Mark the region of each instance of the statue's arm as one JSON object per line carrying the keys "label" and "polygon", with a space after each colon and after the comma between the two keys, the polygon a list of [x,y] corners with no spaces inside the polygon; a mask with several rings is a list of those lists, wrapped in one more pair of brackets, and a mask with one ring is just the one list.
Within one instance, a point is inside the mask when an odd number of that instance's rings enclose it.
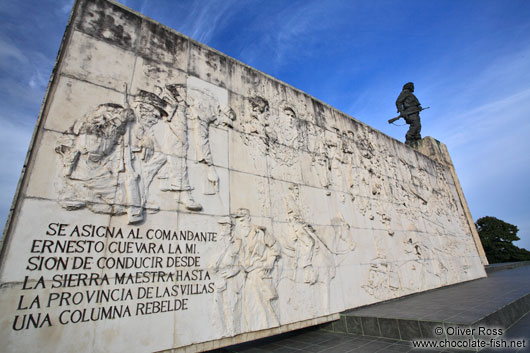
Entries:
{"label": "statue's arm", "polygon": [[417,98],[413,93],[412,96],[414,100],[414,105],[415,105],[419,108],[421,109],[421,104]]}
{"label": "statue's arm", "polygon": [[402,91],[398,97],[396,101],[397,112],[401,113],[404,109],[404,102],[407,96],[407,92],[403,91]]}

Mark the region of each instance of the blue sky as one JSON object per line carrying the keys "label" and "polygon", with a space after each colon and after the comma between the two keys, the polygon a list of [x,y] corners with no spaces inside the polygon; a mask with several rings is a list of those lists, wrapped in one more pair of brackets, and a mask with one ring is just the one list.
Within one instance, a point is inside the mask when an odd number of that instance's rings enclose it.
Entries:
{"label": "blue sky", "polygon": [[[300,1],[268,0],[121,0],[124,4],[170,27],[296,87],[391,136],[403,141],[407,127],[390,126],[385,121],[396,115],[394,102],[404,83],[414,81],[419,102],[432,108],[422,113],[422,135],[433,137],[447,144],[474,218],[490,215],[519,226],[521,240],[517,245],[530,248],[530,0],[472,0],[464,1],[442,0],[373,0],[304,0]],[[69,0],[0,0],[0,148],[2,167],[0,173],[0,223],[5,222],[44,94],[73,2]]]}

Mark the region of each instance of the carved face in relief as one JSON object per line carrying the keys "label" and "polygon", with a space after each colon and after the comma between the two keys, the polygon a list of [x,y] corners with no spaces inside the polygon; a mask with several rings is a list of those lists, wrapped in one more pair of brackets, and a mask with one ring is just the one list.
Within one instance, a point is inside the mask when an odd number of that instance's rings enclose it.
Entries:
{"label": "carved face in relief", "polygon": [[239,208],[233,216],[235,224],[235,237],[241,239],[242,239],[248,236],[251,228],[251,224],[250,211],[244,208]]}
{"label": "carved face in relief", "polygon": [[291,108],[287,107],[283,109],[283,111],[286,116],[292,119],[296,118],[295,117],[295,114],[293,110]]}
{"label": "carved face in relief", "polygon": [[140,124],[147,127],[151,127],[157,123],[161,117],[161,115],[158,109],[151,105],[146,103],[137,103],[133,106],[136,115],[139,120]]}
{"label": "carved face in relief", "polygon": [[220,230],[219,233],[222,238],[226,237],[231,238],[232,231],[233,225],[232,220],[228,217],[224,217],[218,221]]}
{"label": "carved face in relief", "polygon": [[288,210],[287,213],[287,219],[289,222],[304,223],[302,216],[299,214],[294,210]]}
{"label": "carved face in relief", "polygon": [[284,118],[282,119],[287,122],[287,125],[290,130],[295,130],[295,121],[296,115],[292,108],[287,107],[283,109]]}
{"label": "carved face in relief", "polygon": [[299,186],[296,184],[292,184],[289,186],[289,190],[290,190],[293,197],[297,199],[298,199],[299,195]]}
{"label": "carved face in relief", "polygon": [[[79,135],[89,135],[97,137],[89,144],[93,147],[100,144],[107,145],[111,148],[116,138],[124,134],[126,125],[131,119],[131,110],[125,109],[121,106],[116,104],[109,103],[100,105],[97,109],[85,115],[83,122],[77,123],[72,127],[72,132]],[[105,140],[97,140],[103,138]]]}
{"label": "carved face in relief", "polygon": [[264,99],[260,97],[254,97],[250,99],[252,114],[256,116],[265,112],[269,109],[269,105],[267,101]]}
{"label": "carved face in relief", "polygon": [[228,126],[232,126],[232,121],[235,121],[236,117],[236,115],[233,109],[231,108],[229,108],[228,113],[227,111],[226,115],[228,119],[228,120],[223,121],[224,124]]}
{"label": "carved face in relief", "polygon": [[110,112],[106,111],[101,111],[99,110],[104,110],[100,108],[93,114],[87,119],[87,122],[93,126],[100,129],[104,127],[110,119],[111,115]]}

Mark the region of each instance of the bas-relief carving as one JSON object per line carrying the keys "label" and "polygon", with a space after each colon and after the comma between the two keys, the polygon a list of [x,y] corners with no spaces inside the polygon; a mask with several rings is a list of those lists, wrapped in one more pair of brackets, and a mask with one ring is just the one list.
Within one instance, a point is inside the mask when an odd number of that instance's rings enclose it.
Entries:
{"label": "bas-relief carving", "polygon": [[[216,290],[201,299],[201,308],[193,308],[181,317],[201,317],[212,325],[198,334],[194,329],[178,334],[187,342],[201,342],[315,318],[349,308],[471,278],[478,266],[470,256],[477,253],[467,230],[467,222],[447,168],[424,160],[368,127],[295,90],[241,65],[241,83],[230,70],[239,64],[167,30],[158,31],[153,23],[138,19],[134,27],[128,26],[130,15],[120,17],[102,30],[92,19],[77,25],[78,29],[128,50],[137,43],[142,44],[134,66],[119,70],[124,76],[111,82],[116,95],[132,69],[135,94],[98,101],[94,109],[83,111],[54,147],[62,166],[62,177],[57,183],[58,203],[67,210],[86,209],[99,213],[116,215],[127,214],[129,223],[140,223],[161,205],[168,205],[165,196],[192,212],[206,211],[199,215],[186,212],[179,216],[185,223],[192,217],[200,223],[208,218],[218,226],[218,242],[201,255],[210,267]],[[230,211],[211,212],[209,203],[222,185],[221,191],[230,190]],[[95,83],[92,72],[84,76],[74,71],[68,73],[71,80],[83,79]],[[220,136],[225,137],[231,153],[218,153]],[[84,6],[86,12],[106,19],[105,10]],[[229,170],[220,170],[227,164],[216,159],[225,154]],[[346,287],[356,289],[349,296],[339,290]],[[252,195],[241,192],[241,183]],[[145,320],[137,320],[133,325],[145,324]]]}
{"label": "bas-relief carving", "polygon": [[413,232],[399,234],[397,242],[392,243],[392,249],[384,245],[381,239],[375,239],[376,257],[372,259],[362,285],[366,292],[376,299],[383,300],[435,287],[445,283],[440,281],[447,271],[442,263],[433,258],[433,246],[428,239],[420,238],[424,235]]}
{"label": "bas-relief carving", "polygon": [[117,104],[101,104],[93,111],[88,113],[80,120],[74,123],[59,142],[55,150],[62,158],[62,183],[58,185],[60,197],[59,202],[65,209],[72,210],[87,207],[97,213],[125,213],[125,204],[132,208],[140,208],[139,195],[129,195],[130,202],[125,201],[126,197],[123,187],[118,190],[119,173],[125,171],[125,146],[124,142],[129,123],[135,119],[133,111]]}
{"label": "bas-relief carving", "polygon": [[233,120],[235,120],[235,113],[232,108],[220,103],[214,95],[206,89],[192,88],[188,90],[188,102],[190,109],[190,117],[194,124],[196,147],[196,160],[204,166],[203,179],[203,193],[206,195],[213,195],[219,192],[219,179],[213,162],[210,144],[210,140],[209,131],[212,124],[228,127],[232,127]]}
{"label": "bas-relief carving", "polygon": [[173,108],[173,114],[168,116],[165,121],[166,125],[163,138],[163,149],[166,153],[167,170],[159,178],[164,180],[161,187],[161,191],[174,191],[180,194],[179,201],[188,209],[194,211],[200,211],[203,207],[195,201],[192,194],[193,189],[190,184],[189,179],[187,161],[188,148],[189,148],[188,120],[189,114],[188,109],[189,105],[186,99],[186,89],[184,85],[178,84],[165,86],[170,95],[165,95]]}
{"label": "bas-relief carving", "polygon": [[221,219],[218,222],[220,226],[219,234],[220,238],[219,251],[219,255],[215,262],[212,273],[216,274],[216,286],[214,304],[214,316],[217,320],[213,321],[219,323],[222,332],[233,336],[241,331],[242,303],[242,293],[245,276],[239,259],[242,247],[242,239],[234,237],[233,230],[233,219],[229,216]]}
{"label": "bas-relief carving", "polygon": [[217,320],[223,333],[227,335],[234,335],[241,332],[258,330],[279,325],[280,320],[277,302],[278,261],[281,255],[279,244],[273,234],[265,227],[254,223],[248,209],[240,208],[233,214],[219,220],[221,241],[219,256],[214,264],[213,272],[216,276],[216,292],[214,302],[213,315]]}
{"label": "bas-relief carving", "polygon": [[[442,246],[432,244],[432,237],[438,235],[439,238],[453,234],[463,241],[467,239],[465,233],[465,220],[458,211],[458,206],[440,167],[434,172],[436,176],[431,176],[428,170],[414,167],[407,161],[392,156],[391,152],[380,153],[384,148],[375,148],[369,132],[361,127],[357,132],[352,134],[357,148],[352,151],[348,149],[342,148],[342,161],[352,161],[359,169],[355,169],[357,178],[351,178],[343,185],[344,191],[350,188],[355,208],[378,229],[386,229],[389,236],[394,237],[396,233],[396,227],[400,222],[403,229],[399,236],[410,235],[397,249],[384,249],[378,246],[362,285],[366,292],[378,299],[392,298],[392,292],[403,294],[455,282],[460,277],[465,279],[465,272],[470,268],[470,264],[464,264],[461,271],[453,273],[449,270],[452,266],[451,251]],[[414,256],[400,267],[394,260],[386,258],[388,253],[395,253],[395,258]],[[399,217],[398,223],[393,223],[393,213]],[[472,248],[465,248],[465,254],[472,254]],[[470,262],[465,255],[461,261]],[[456,249],[452,249],[453,257]]]}
{"label": "bas-relief carving", "polygon": [[267,174],[265,158],[268,154],[268,143],[265,131],[266,127],[269,123],[269,119],[270,113],[268,100],[260,96],[253,96],[248,99],[245,99],[238,104],[239,111],[243,112],[237,124],[237,128],[243,133],[240,136],[242,144],[246,147],[245,150],[252,169],[263,169],[262,172]]}
{"label": "bas-relief carving", "polygon": [[[269,168],[291,168],[299,164],[301,152],[311,155],[311,170],[319,188],[325,189],[326,203],[334,191],[340,195],[338,200],[344,204],[348,194],[357,213],[368,228],[384,230],[394,241],[392,249],[374,232],[375,251],[360,286],[368,295],[381,300],[456,281],[458,276],[463,278],[471,263],[464,257],[460,267],[449,261],[457,244],[470,253],[474,248],[460,238],[465,220],[443,171],[438,165],[433,172],[417,166],[379,141],[370,127],[358,124],[341,132],[337,127],[327,130],[312,122],[323,118],[297,116],[297,111],[308,111],[297,102],[265,98],[257,93],[243,100],[244,108],[237,125],[251,158],[270,158]],[[195,159],[203,168],[199,187],[205,195],[215,195],[220,187],[210,144],[210,126],[232,127],[236,113],[207,89],[177,84],[155,86],[157,94],[140,90],[133,98],[131,106],[110,103],[102,104],[73,125],[56,149],[63,161],[63,178],[60,187],[62,206],[69,210],[86,207],[98,213],[128,214],[129,224],[142,221],[145,211],[156,213],[158,206],[149,202],[149,190],[157,179],[160,190],[177,193],[175,199],[191,211],[200,211],[203,206],[194,201],[193,192],[198,185],[190,185],[187,165],[190,142],[194,141]],[[299,185],[291,183],[284,199],[287,225],[285,234],[271,234],[271,230],[253,223],[248,210],[243,208],[220,220],[220,252],[212,269],[217,281],[212,315],[221,332],[230,335],[279,325],[281,320],[278,309],[278,286],[283,277],[298,289],[306,287],[318,298],[316,312],[325,314],[330,310],[331,288],[340,263],[355,251],[354,224],[349,224],[339,212],[325,225],[311,224],[312,211],[301,203]],[[274,172],[287,181],[296,182],[288,169]],[[428,234],[441,238],[451,234],[452,242],[440,240],[434,245]],[[264,178],[256,188],[269,193],[269,185]],[[154,126],[163,123],[163,136],[156,135]],[[283,298],[294,305],[296,298]],[[459,267],[464,274],[454,275]],[[455,225],[454,213],[459,215]]]}
{"label": "bas-relief carving", "polygon": [[[410,208],[396,208],[397,212],[403,214],[408,231],[399,233],[402,240],[397,249],[385,249],[380,244],[376,246],[378,256],[371,260],[372,264],[364,280],[363,288],[371,295],[378,299],[386,299],[393,296],[388,293],[395,292],[400,295],[431,288],[444,284],[457,282],[460,278],[464,278],[471,265],[467,256],[462,257],[463,266],[454,265],[454,254],[458,252],[464,254],[472,254],[472,247],[458,246],[467,238],[462,238],[463,234],[453,234],[455,227],[442,220],[447,219],[445,215],[441,218],[436,216],[435,211],[443,215],[451,206],[454,201],[452,198],[439,198],[439,194],[448,194],[448,190],[439,184],[435,187],[428,184],[425,170],[420,170],[416,175],[417,184],[407,192],[403,189],[398,188],[399,193],[394,194],[395,199],[419,207],[419,216],[413,217],[417,212],[410,211]],[[421,220],[426,228],[424,232],[419,232],[415,225]],[[389,260],[385,254],[394,253],[394,260]],[[399,259],[408,259],[398,265]],[[412,195],[412,198],[406,198],[402,195]],[[388,291],[380,291],[379,288],[386,288]]]}
{"label": "bas-relief carving", "polygon": [[331,281],[335,278],[337,262],[341,261],[340,256],[348,254],[355,250],[356,244],[353,238],[353,233],[350,226],[341,215],[331,219],[331,227],[318,227],[310,224],[307,220],[309,216],[300,199],[300,193],[298,184],[291,184],[284,200],[287,213],[288,233],[282,237],[282,249],[284,268],[288,279],[296,283],[304,283],[309,286],[319,285],[318,295],[321,299],[320,308],[325,311],[329,310],[330,300]]}
{"label": "bas-relief carving", "polygon": [[[183,84],[169,84],[159,88],[158,94],[142,90],[132,97],[132,103],[126,94],[125,104],[104,103],[74,123],[58,143],[55,150],[61,156],[63,167],[62,179],[58,182],[59,202],[66,210],[73,210],[86,207],[95,212],[119,215],[127,212],[129,224],[144,220],[144,211],[157,212],[159,206],[149,201],[149,190],[156,175],[159,182],[159,190],[176,193],[175,199],[191,211],[199,211],[203,208],[194,199],[188,174],[189,120],[193,121],[194,125],[197,160],[205,166],[203,192],[208,195],[218,193],[219,181],[211,153],[209,131],[211,123],[228,127],[232,126],[235,114],[232,109],[216,101],[215,97],[205,90],[189,89]],[[156,134],[153,127],[158,124],[164,124],[163,135]]]}
{"label": "bas-relief carving", "polygon": [[[385,230],[388,237],[396,237],[396,230],[400,230],[398,238],[408,236],[407,240],[396,242],[397,249],[378,250],[367,273],[363,287],[371,295],[380,299],[393,297],[392,292],[408,293],[437,286],[447,282],[449,252],[442,247],[431,245],[428,234],[450,234],[457,229],[460,233],[466,226],[459,214],[457,224],[451,224],[450,214],[459,213],[448,183],[430,175],[431,171],[415,166],[415,162],[401,157],[398,152],[378,140],[373,130],[359,123],[354,130],[339,131],[335,129],[329,131],[297,117],[296,107],[283,101],[274,106],[265,98],[255,95],[248,99],[249,113],[242,121],[242,131],[249,136],[256,136],[259,140],[247,138],[245,142],[256,154],[268,156],[281,165],[297,165],[300,155],[297,151],[307,151],[312,156],[311,171],[319,182],[318,187],[326,190],[326,195],[330,196],[334,190],[339,192],[344,203],[344,195],[349,195],[357,212],[365,219],[369,228]],[[293,184],[285,199],[289,232],[281,238],[284,271],[292,281],[313,285],[321,281],[327,289],[335,274],[335,261],[338,254],[326,247],[318,228],[305,220],[311,218],[310,211],[304,211],[295,201],[298,197],[298,186]],[[400,266],[384,254],[392,250],[396,258],[413,256]],[[326,264],[326,274],[316,272],[313,263],[321,255],[320,262]],[[436,169],[437,178],[443,178],[444,172]],[[388,292],[377,294],[382,285]],[[289,173],[283,173],[284,178],[289,182]],[[328,297],[325,293],[321,293],[322,298]],[[328,308],[325,298],[323,306]],[[447,217],[447,222],[440,221]]]}
{"label": "bas-relief carving", "polygon": [[300,152],[303,148],[305,143],[301,125],[302,121],[296,115],[294,108],[284,103],[281,105],[278,113],[270,116],[270,121],[265,130],[269,149],[269,155],[279,164],[284,165],[289,167],[299,163]]}

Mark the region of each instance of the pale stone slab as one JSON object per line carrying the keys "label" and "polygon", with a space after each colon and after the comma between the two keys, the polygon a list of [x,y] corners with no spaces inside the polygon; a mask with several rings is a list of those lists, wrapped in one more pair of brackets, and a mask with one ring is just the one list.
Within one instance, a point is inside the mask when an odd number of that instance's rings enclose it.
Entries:
{"label": "pale stone slab", "polygon": [[53,131],[44,131],[39,137],[38,147],[36,151],[36,155],[34,167],[34,172],[29,176],[30,180],[26,193],[27,197],[43,198],[51,200],[56,200],[58,197],[56,185],[56,182],[62,178],[62,166],[60,162],[57,158],[57,153],[54,151],[58,141],[62,135]]}
{"label": "pale stone slab", "polygon": [[106,89],[90,83],[81,81],[73,78],[63,76],[59,76],[55,88],[54,98],[49,104],[49,111],[46,117],[44,127],[47,129],[56,131],[62,133],[71,127],[75,121],[82,119],[87,112],[96,109],[101,103],[113,103],[123,105],[125,104],[125,95],[110,89]]}
{"label": "pale stone slab", "polygon": [[190,52],[188,68],[189,69],[189,73],[203,80],[221,87],[226,87],[227,77],[227,59],[228,58],[213,50],[195,43],[190,43]]}
{"label": "pale stone slab", "polygon": [[135,57],[132,53],[101,41],[78,31],[74,31],[70,44],[61,67],[61,73],[105,87],[124,92],[124,84],[131,85],[133,68],[135,63]]}
{"label": "pale stone slab", "polygon": [[151,92],[162,89],[168,82],[175,83],[185,84],[187,79],[185,72],[177,70],[177,69],[165,63],[161,63],[141,56],[140,57],[136,57],[136,59],[132,84],[130,88],[130,93],[135,94],[138,89],[147,90]]}
{"label": "pale stone slab", "polygon": [[138,49],[139,53],[143,56],[178,69],[182,71],[186,71],[188,63],[188,55],[189,41],[185,38],[177,34],[173,31],[153,21],[144,19],[141,25]]}
{"label": "pale stone slab", "polygon": [[238,192],[232,192],[230,202],[230,209],[234,211],[240,208],[244,208],[249,209],[252,215],[261,216],[270,216],[270,189],[268,179],[250,174],[233,171],[230,171],[230,189]]}
{"label": "pale stone slab", "polygon": [[259,86],[262,81],[269,81],[264,79],[264,76],[256,71],[250,67],[238,62],[230,61],[228,65],[228,72],[230,79],[230,87],[229,87],[231,91],[240,95],[246,95],[251,91],[255,90],[255,87]]}
{"label": "pale stone slab", "polygon": [[261,151],[263,151],[265,147],[262,140],[259,136],[243,134],[233,131],[229,131],[229,168],[232,170],[249,173],[262,176],[268,176],[267,160]]}

